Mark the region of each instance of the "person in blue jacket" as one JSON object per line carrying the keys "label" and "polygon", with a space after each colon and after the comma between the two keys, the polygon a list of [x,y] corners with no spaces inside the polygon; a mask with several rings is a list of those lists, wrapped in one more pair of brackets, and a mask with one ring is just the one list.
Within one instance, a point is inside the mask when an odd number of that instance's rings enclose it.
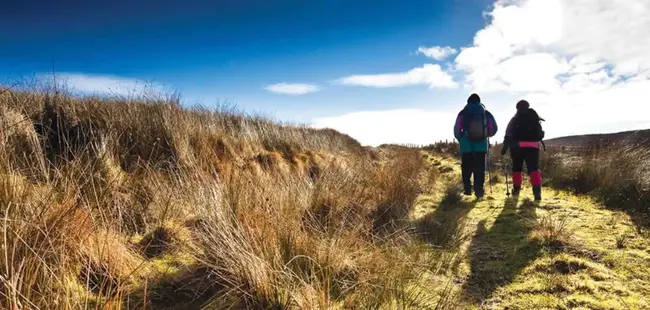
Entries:
{"label": "person in blue jacket", "polygon": [[462,177],[464,188],[464,194],[468,196],[472,194],[472,174],[474,183],[473,188],[475,196],[480,200],[484,195],[484,190],[486,163],[486,156],[489,146],[488,138],[495,136],[498,130],[497,124],[493,116],[485,107],[481,102],[480,97],[476,94],[471,94],[467,100],[467,104],[462,111],[458,114],[454,127],[454,136],[459,141],[461,156]]}

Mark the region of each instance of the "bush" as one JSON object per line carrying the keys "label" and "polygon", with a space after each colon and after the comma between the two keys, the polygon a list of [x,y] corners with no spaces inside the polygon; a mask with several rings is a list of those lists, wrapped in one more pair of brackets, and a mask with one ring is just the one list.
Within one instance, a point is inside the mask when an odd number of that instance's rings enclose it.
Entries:
{"label": "bush", "polygon": [[427,151],[431,151],[435,152],[439,154],[446,154],[454,156],[460,156],[460,147],[457,141],[453,140],[454,141],[440,141],[423,147],[420,149]]}

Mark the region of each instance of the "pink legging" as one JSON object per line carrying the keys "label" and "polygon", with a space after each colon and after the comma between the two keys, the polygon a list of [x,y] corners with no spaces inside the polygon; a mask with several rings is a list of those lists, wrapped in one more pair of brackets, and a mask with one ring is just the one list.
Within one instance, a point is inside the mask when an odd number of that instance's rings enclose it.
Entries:
{"label": "pink legging", "polygon": [[[531,185],[534,186],[541,186],[542,184],[542,178],[541,171],[539,170],[535,170],[530,173],[530,177]],[[512,176],[513,180],[513,186],[516,187],[521,187],[522,183],[523,183],[522,172],[513,172]]]}

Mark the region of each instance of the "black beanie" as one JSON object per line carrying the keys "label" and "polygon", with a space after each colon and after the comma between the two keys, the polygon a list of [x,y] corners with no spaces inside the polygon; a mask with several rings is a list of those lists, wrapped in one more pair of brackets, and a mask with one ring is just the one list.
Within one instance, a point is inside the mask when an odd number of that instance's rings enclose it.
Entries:
{"label": "black beanie", "polygon": [[516,105],[516,109],[519,110],[526,109],[530,108],[530,104],[525,100],[520,100]]}
{"label": "black beanie", "polygon": [[474,93],[470,95],[467,101],[468,104],[473,103],[480,103],[481,101],[480,97],[475,93]]}

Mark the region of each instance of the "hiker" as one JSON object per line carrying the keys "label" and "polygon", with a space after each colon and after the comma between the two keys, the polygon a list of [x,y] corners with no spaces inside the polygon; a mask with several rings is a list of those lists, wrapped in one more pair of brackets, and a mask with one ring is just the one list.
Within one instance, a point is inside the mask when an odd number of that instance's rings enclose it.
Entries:
{"label": "hiker", "polygon": [[468,196],[472,194],[472,174],[474,183],[473,188],[475,196],[480,200],[484,195],[484,188],[486,164],[486,155],[489,150],[489,145],[488,138],[494,136],[498,130],[496,121],[492,115],[481,102],[480,97],[476,94],[471,94],[467,101],[467,105],[458,114],[454,127],[454,134],[460,145],[462,174],[464,189],[464,195]]}
{"label": "hiker", "polygon": [[544,132],[541,126],[541,121],[544,121],[535,110],[530,108],[530,104],[525,100],[521,100],[516,105],[517,111],[515,115],[510,121],[507,127],[501,154],[504,155],[509,148],[512,162],[513,196],[518,196],[521,190],[523,165],[525,161],[533,191],[534,197],[536,201],[542,200],[541,193],[542,178],[539,165],[540,155],[540,144],[543,144]]}

